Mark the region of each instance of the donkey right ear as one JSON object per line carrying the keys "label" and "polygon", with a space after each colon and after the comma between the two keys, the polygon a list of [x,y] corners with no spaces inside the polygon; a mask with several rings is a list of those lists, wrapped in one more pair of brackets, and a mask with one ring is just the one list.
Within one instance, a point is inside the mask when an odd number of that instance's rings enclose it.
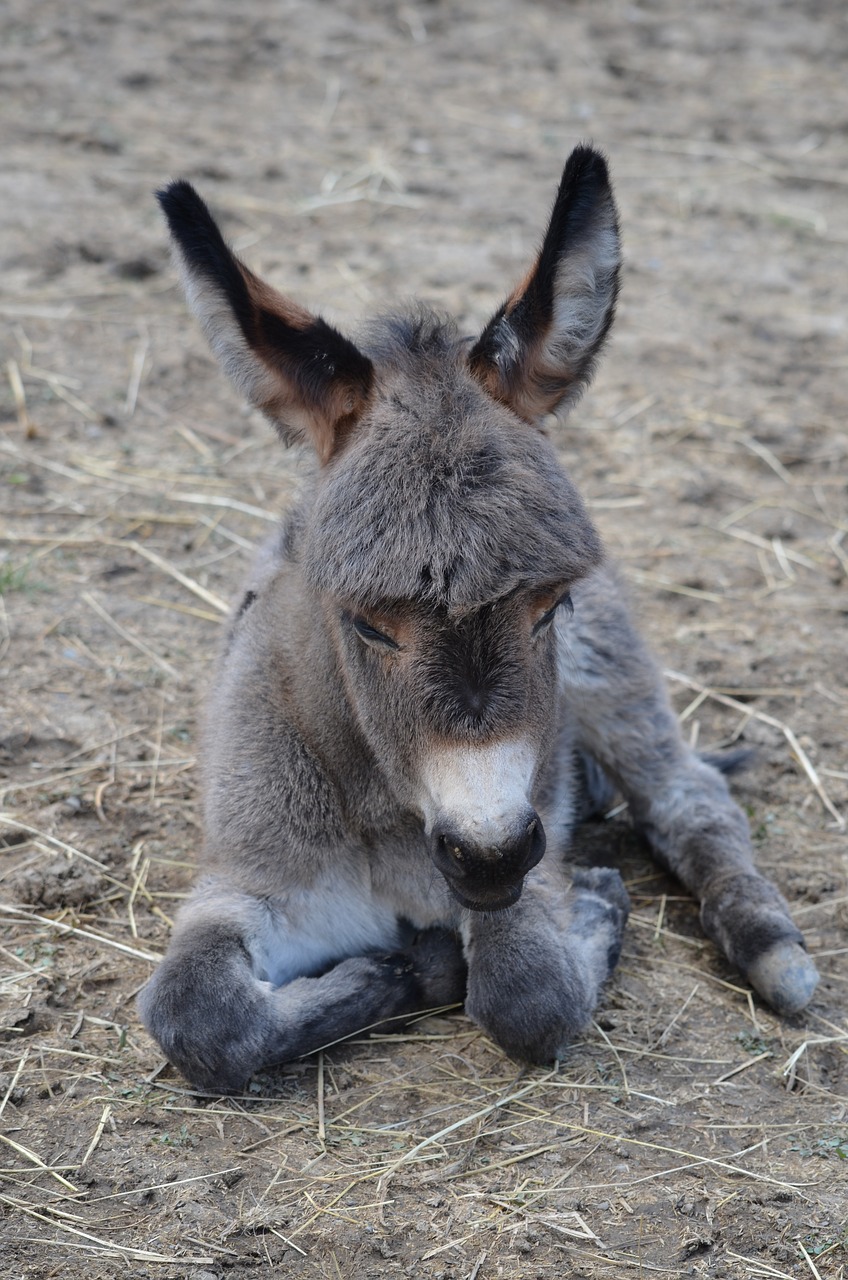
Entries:
{"label": "donkey right ear", "polygon": [[566,164],[542,247],[530,272],[491,319],[469,355],[470,369],[490,394],[529,422],[573,403],[585,389],[613,318],[617,295],[620,254],[617,214],[605,161],[600,153],[586,145],[575,148]]}
{"label": "donkey right ear", "polygon": [[346,337],[260,280],[231,252],[203,200],[188,182],[176,181],[156,195],[167,218],[189,305],[199,320],[214,351],[238,389],[273,421],[285,440],[310,439],[324,464],[339,450],[371,399],[375,373],[371,361]]}

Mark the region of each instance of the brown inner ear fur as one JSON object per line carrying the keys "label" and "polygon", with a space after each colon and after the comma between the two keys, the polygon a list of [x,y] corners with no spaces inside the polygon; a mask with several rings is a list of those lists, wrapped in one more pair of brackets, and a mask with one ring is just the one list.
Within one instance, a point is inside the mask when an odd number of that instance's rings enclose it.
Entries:
{"label": "brown inner ear fur", "polygon": [[255,354],[270,374],[257,398],[257,406],[273,420],[281,423],[290,422],[296,427],[307,432],[323,466],[339,452],[371,401],[373,378],[337,370],[330,352],[324,353],[324,364],[307,383],[301,370],[301,362],[270,334],[268,329],[281,327],[292,335],[305,335],[325,329],[344,345],[353,346],[300,305],[283,295],[238,261],[238,266],[244,279],[252,309],[252,333],[246,336]]}
{"label": "brown inner ear fur", "polygon": [[[478,353],[472,352],[469,362],[469,367],[473,375],[483,388],[493,399],[505,405],[530,424],[538,427],[539,412],[535,406],[524,402],[519,390],[526,381],[553,323],[551,318],[544,328],[538,328],[530,342],[523,341],[516,352],[515,361],[506,378],[503,367]],[[539,268],[538,259],[530,267],[523,278],[512,290],[503,306],[504,319],[508,319],[523,300]]]}
{"label": "brown inner ear fur", "polygon": [[469,354],[469,368],[489,394],[527,421],[535,424],[543,415],[574,402],[590,380],[596,360],[613,318],[617,294],[620,257],[617,214],[604,158],[590,147],[576,147],[567,161],[539,253],[529,272],[491,319]]}

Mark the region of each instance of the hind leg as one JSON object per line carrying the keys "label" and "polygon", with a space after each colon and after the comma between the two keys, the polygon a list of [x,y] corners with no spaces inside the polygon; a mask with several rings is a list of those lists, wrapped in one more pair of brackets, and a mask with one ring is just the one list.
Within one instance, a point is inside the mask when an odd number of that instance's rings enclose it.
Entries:
{"label": "hind leg", "polygon": [[293,957],[303,953],[302,939],[273,935],[266,902],[230,893],[203,894],[201,911],[185,910],[179,920],[168,953],[138,998],[142,1021],[174,1064],[194,1086],[219,1093],[239,1091],[252,1074],[264,1067],[294,1059],[386,1021],[395,1026],[411,1013],[464,999],[465,966],[458,937],[446,930],[430,929],[403,947],[391,936],[385,951],[344,958],[316,976],[300,976],[277,987],[265,976],[287,950]]}
{"label": "hind leg", "polygon": [[630,791],[631,808],[636,823],[650,843],[658,860],[672,871],[699,900],[703,929],[776,1012],[788,1016],[798,1012],[808,1004],[818,983],[818,973],[805,948],[803,936],[791,918],[788,905],[775,886],[759,873],[754,863],[747,820],[731,798],[724,778],[712,767],[685,750],[668,785],[646,795]]}
{"label": "hind leg", "polygon": [[599,998],[601,987],[617,963],[629,907],[627,894],[617,871],[603,868],[576,871],[570,890],[563,881],[560,868],[542,864],[528,876],[521,899],[512,908],[493,914],[469,914],[463,927],[468,961],[468,991],[465,1009],[510,1057],[543,1064],[561,1056],[566,1047],[588,1025]]}
{"label": "hind leg", "polygon": [[699,900],[703,929],[776,1012],[789,1016],[807,1006],[818,982],[817,970],[805,950],[803,936],[794,924],[783,896],[755,867],[746,817],[731,798],[724,778],[681,743],[676,722],[671,712],[663,725],[656,705],[649,720],[656,738],[641,745],[638,758],[608,762],[629,802],[634,822],[650,844],[657,860],[671,871]]}
{"label": "hind leg", "polygon": [[696,755],[684,742],[660,676],[613,594],[614,584],[588,584],[585,597],[575,596],[575,621],[581,625],[563,637],[562,655],[570,710],[579,719],[579,742],[617,783],[629,803],[634,822],[648,840],[658,861],[672,871],[700,901],[703,928],[761,995],[780,1014],[792,1014],[807,1006],[819,977],[782,895],[755,867],[747,819],[731,797],[723,775]]}

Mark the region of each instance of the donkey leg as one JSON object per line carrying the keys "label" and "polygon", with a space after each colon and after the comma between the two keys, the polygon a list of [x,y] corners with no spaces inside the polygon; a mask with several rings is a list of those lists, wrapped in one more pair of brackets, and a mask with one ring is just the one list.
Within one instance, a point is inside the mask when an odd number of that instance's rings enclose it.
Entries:
{"label": "donkey leg", "polygon": [[588,585],[580,625],[562,637],[563,667],[571,710],[579,719],[579,742],[620,786],[628,801],[635,824],[649,842],[658,861],[672,871],[699,900],[704,929],[767,1002],[780,1014],[794,1014],[809,1003],[819,978],[781,893],[756,870],[747,820],[730,795],[724,776],[685,745],[659,673],[615,598],[619,595],[613,583]]}
{"label": "donkey leg", "polygon": [[[302,1056],[386,1020],[397,1024],[412,1013],[464,999],[465,965],[458,936],[445,930],[428,929],[407,947],[343,959],[318,976],[301,976],[277,987],[267,980],[267,906],[256,899],[233,910],[231,903],[218,902],[219,911],[194,918],[187,914],[177,928],[168,953],[138,998],[142,1020],[170,1060],[196,1087],[220,1093],[238,1091],[256,1070]],[[277,961],[288,939],[277,937],[272,940]],[[293,954],[301,947],[296,936],[289,940]]]}
{"label": "donkey leg", "polygon": [[805,948],[803,936],[791,918],[789,908],[781,893],[755,867],[747,819],[731,797],[725,780],[715,769],[684,747],[669,785],[649,794],[629,794],[634,820],[651,845],[656,857],[699,899],[703,929],[776,1012],[787,1016],[798,1012],[809,1003],[820,977]]}
{"label": "donkey leg", "polygon": [[521,898],[515,906],[498,913],[468,915],[463,927],[468,961],[468,991],[465,1010],[507,1054],[519,1060],[544,1063],[561,1056],[568,1044],[588,1025],[599,998],[601,987],[617,963],[630,902],[618,872],[607,867],[575,871],[570,889],[561,881],[559,868],[541,866],[529,875]]}

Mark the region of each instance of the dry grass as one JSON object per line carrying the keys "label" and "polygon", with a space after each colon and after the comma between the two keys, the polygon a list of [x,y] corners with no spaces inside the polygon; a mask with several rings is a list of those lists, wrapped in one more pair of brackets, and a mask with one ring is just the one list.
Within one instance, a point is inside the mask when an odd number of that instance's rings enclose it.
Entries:
{"label": "dry grass", "polygon": [[[250,85],[227,62],[254,27],[213,4],[205,54],[189,18],[155,5],[156,32],[114,31],[82,12],[65,55],[15,0],[5,47],[18,49],[19,102],[32,90],[55,123],[36,138],[23,110],[9,124],[29,218],[0,214],[14,250],[0,316],[5,336],[0,444],[0,810],[0,1165],[4,1277],[220,1276],[253,1270],[336,1277],[648,1276],[842,1277],[848,1255],[845,813],[848,809],[844,619],[848,581],[844,353],[836,342],[845,197],[838,140],[784,151],[767,131],[777,105],[792,137],[813,137],[809,113],[823,83],[843,102],[843,72],[804,54],[816,33],[800,10],[780,30],[753,4],[735,17],[739,46],[711,68],[732,111],[762,137],[709,141],[690,64],[663,60],[622,7],[498,10],[509,48],[543,77],[540,49],[569,48],[574,117],[554,123],[532,80],[503,62],[504,33],[484,5],[469,5],[464,36],[421,8],[377,28],[343,75],[323,8],[286,28],[299,56],[284,80],[249,46]],[[621,812],[581,835],[580,857],[619,858],[635,905],[624,956],[595,1025],[551,1071],[519,1071],[458,1011],[436,1011],[402,1034],[363,1037],[257,1079],[243,1098],[198,1097],[164,1063],[134,1017],[134,996],[163,950],[200,841],[195,775],[196,701],[211,668],[220,621],[252,550],[293,495],[306,462],[281,450],[213,373],[174,288],[146,190],[168,174],[221,157],[229,176],[204,178],[248,257],[311,302],[352,312],[414,289],[481,322],[522,267],[563,151],[585,130],[581,101],[601,113],[592,132],[613,153],[626,220],[629,261],[619,333],[597,391],[557,435],[664,659],[681,719],[696,745],[754,744],[758,761],[740,784],[762,863],[790,899],[824,975],[820,994],[805,1017],[783,1023],[758,1003],[702,936],[693,903],[648,861]],[[269,163],[281,144],[270,102],[316,101],[286,150],[287,181],[256,173],[238,123],[219,113],[221,89],[262,102],[252,145]],[[179,49],[188,69],[179,91],[132,87],[134,38],[154,41],[151,66]],[[696,62],[732,19],[703,11],[686,57]],[[472,41],[441,113],[431,90],[464,37]],[[98,105],[65,110],[69,58]],[[38,175],[51,172],[68,199],[59,216]],[[764,49],[781,46],[752,79],[742,50]],[[661,3],[650,31],[677,31],[675,12]],[[598,64],[598,53],[627,64],[615,77]],[[114,152],[105,119],[117,121],[123,148]]]}
{"label": "dry grass", "polygon": [[[414,1257],[423,1273],[459,1260],[459,1274],[483,1276],[498,1259],[551,1256],[590,1274],[679,1273],[679,1259],[718,1246],[717,1222],[773,1203],[793,1226],[796,1253],[812,1275],[836,1275],[841,1246],[805,1229],[824,1212],[821,1162],[797,1159],[798,1145],[832,1162],[840,1156],[839,1096],[821,1077],[848,1049],[847,1033],[815,1008],[801,1026],[782,1026],[733,979],[698,933],[689,903],[630,849],[628,883],[636,903],[629,947],[602,1023],[552,1072],[519,1073],[460,1015],[427,1017],[411,1032],[324,1050],[314,1061],[283,1069],[240,1099],[200,1099],[171,1076],[135,1023],[131,998],[165,945],[167,924],[187,881],[193,826],[185,824],[194,761],[173,738],[189,711],[198,654],[209,660],[224,599],[207,576],[234,545],[239,558],[261,534],[266,511],[214,491],[203,493],[189,453],[168,475],[117,470],[72,448],[51,450],[51,495],[74,484],[74,512],[28,528],[25,511],[0,529],[7,548],[28,548],[27,572],[42,576],[61,605],[59,624],[111,718],[51,759],[12,772],[3,792],[4,884],[51,907],[4,902],[8,1075],[0,1111],[26,1122],[9,1126],[3,1196],[16,1248],[64,1258],[66,1267],[123,1262],[178,1275],[181,1269],[336,1260],[342,1274],[367,1274],[364,1254]],[[804,708],[805,691],[793,691],[782,717],[757,709],[785,696],[782,688],[718,686],[670,670],[672,683],[689,691],[680,718],[726,744],[744,738],[753,722],[777,732],[774,769],[795,774],[790,803],[823,850],[845,821],[825,785],[842,771],[814,766],[822,750],[792,719]],[[644,572],[641,580],[710,605],[703,630],[756,616],[752,598],[699,590]],[[140,557],[148,568],[132,589],[78,590],[64,556],[80,555],[89,582],[116,558]],[[39,605],[42,588],[8,597],[13,618],[32,618],[35,654],[49,671],[58,627]],[[822,936],[838,921],[846,896],[830,895],[798,914]],[[722,1255],[749,1276],[798,1275],[727,1246]],[[133,683],[131,720],[118,714],[110,693],[121,680]],[[27,691],[23,719],[37,743],[44,707]],[[719,1096],[728,1088],[749,1114],[740,1124],[726,1121]],[[212,444],[218,475],[249,494],[249,471],[239,478]],[[799,573],[817,572],[814,544],[792,557]],[[658,1242],[652,1219],[678,1221],[676,1239]],[[20,461],[24,451],[12,434],[2,443]],[[131,816],[139,803],[147,809],[138,833]],[[140,490],[154,508],[135,508]],[[176,829],[177,856],[165,842]],[[119,1153],[132,1151],[129,1174]]]}

